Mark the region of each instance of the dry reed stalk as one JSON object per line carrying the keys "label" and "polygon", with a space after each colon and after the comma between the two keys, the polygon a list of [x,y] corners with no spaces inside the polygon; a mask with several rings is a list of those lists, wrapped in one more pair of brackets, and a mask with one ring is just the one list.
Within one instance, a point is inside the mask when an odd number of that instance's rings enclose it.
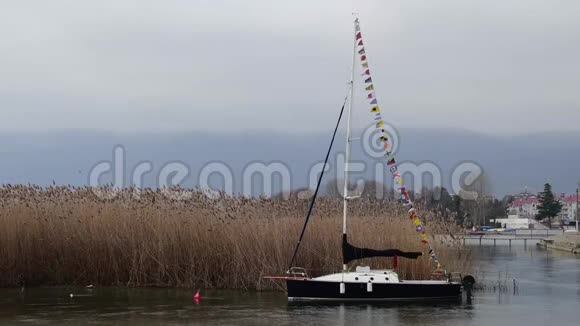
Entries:
{"label": "dry reed stalk", "polygon": [[[137,200],[131,189],[124,189],[112,200],[99,200],[90,188],[65,186],[43,188],[31,185],[5,185],[0,188],[0,286],[15,286],[21,283],[32,285],[92,284],[126,286],[161,286],[254,289],[274,288],[272,284],[261,279],[265,275],[276,275],[285,271],[302,224],[308,201],[294,196],[287,200],[258,198],[226,197],[211,199],[201,192],[194,192],[191,199],[182,201],[170,200],[159,190],[145,189]],[[352,202],[349,224],[349,241],[355,245],[377,248],[396,248],[409,251],[426,251],[403,209],[396,203],[360,199]],[[297,261],[314,275],[338,270],[342,267],[340,250],[342,201],[331,198],[320,198]],[[469,271],[471,264],[471,254],[457,243],[434,243],[440,259],[448,270]],[[399,260],[400,275],[404,278],[427,278],[434,267],[427,256],[416,260]],[[460,230],[429,213],[422,219],[431,234],[444,234]],[[374,258],[359,262],[378,268],[391,267],[390,259]]]}

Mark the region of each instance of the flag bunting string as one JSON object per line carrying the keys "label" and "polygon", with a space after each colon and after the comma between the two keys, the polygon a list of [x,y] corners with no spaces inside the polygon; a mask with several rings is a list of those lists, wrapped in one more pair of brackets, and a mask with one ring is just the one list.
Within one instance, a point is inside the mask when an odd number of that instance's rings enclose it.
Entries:
{"label": "flag bunting string", "polygon": [[442,271],[442,267],[433,247],[430,243],[425,229],[410,197],[409,192],[404,185],[402,176],[399,172],[396,160],[392,152],[392,144],[385,130],[383,129],[385,124],[382,118],[376,95],[374,86],[367,58],[367,53],[364,45],[359,23],[357,19],[355,27],[355,40],[362,68],[364,72],[362,75],[366,86],[367,98],[371,107],[370,112],[374,114],[375,127],[382,133],[380,139],[384,143],[383,146],[387,160],[387,166],[388,166],[393,178],[394,187],[399,198],[408,211],[408,216],[415,227],[416,232],[419,234],[421,243],[427,245],[430,257],[436,266],[436,272]]}

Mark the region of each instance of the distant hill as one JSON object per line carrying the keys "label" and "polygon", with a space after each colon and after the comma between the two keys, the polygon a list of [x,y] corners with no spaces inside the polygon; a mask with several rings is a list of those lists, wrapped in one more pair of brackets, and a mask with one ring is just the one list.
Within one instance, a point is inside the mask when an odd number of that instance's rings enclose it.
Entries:
{"label": "distant hill", "polygon": [[[183,162],[192,169],[184,185],[192,186],[197,184],[199,171],[207,162],[221,162],[230,166],[234,177],[234,189],[239,192],[242,188],[242,169],[252,162],[280,162],[286,165],[293,174],[291,188],[296,189],[307,185],[309,166],[323,159],[330,137],[330,133],[292,135],[288,134],[259,132],[235,133],[222,132],[208,133],[195,132],[123,135],[91,131],[62,131],[58,132],[21,133],[0,133],[0,182],[6,183],[62,184],[87,185],[89,171],[98,162],[111,159],[114,144],[122,144],[126,150],[126,166],[131,168],[141,161],[151,161],[155,171],[144,176],[145,185],[155,186],[159,168],[166,162]],[[546,181],[552,182],[556,192],[573,192],[580,177],[580,132],[490,136],[461,130],[415,129],[401,129],[399,160],[415,162],[429,161],[439,166],[444,176],[444,185],[448,186],[450,170],[462,161],[474,161],[482,166],[494,193],[499,196],[521,191],[526,185],[531,192],[539,192]],[[371,163],[379,161],[361,154],[360,144],[356,143],[353,152],[353,159]],[[334,152],[343,150],[345,140],[338,137]],[[215,176],[209,179],[215,184],[222,183]],[[125,183],[129,185],[130,175],[125,175]],[[366,173],[367,178],[372,178],[372,169]],[[327,180],[336,176],[331,170]],[[102,180],[112,180],[110,174]],[[279,180],[275,180],[279,190]]]}

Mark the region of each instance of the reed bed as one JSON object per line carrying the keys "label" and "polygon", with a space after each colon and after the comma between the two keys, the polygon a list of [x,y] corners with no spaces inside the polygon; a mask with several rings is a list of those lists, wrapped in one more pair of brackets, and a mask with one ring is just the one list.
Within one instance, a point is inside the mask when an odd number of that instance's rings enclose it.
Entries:
{"label": "reed bed", "polygon": [[[292,196],[288,199],[231,197],[208,198],[205,193],[195,190],[187,200],[169,199],[162,190],[144,189],[135,197],[136,189],[123,189],[112,199],[99,199],[89,187],[56,186],[45,188],[32,185],[5,185],[0,187],[0,286],[86,284],[121,286],[155,286],[250,289],[273,289],[272,282],[261,279],[267,275],[280,275],[286,270],[304,220],[308,200]],[[426,251],[400,204],[387,201],[362,199],[350,202],[349,240],[353,245],[377,248],[396,248],[408,251]],[[312,275],[338,270],[342,267],[340,250],[342,205],[341,199],[321,197],[318,201],[295,265],[307,268]],[[448,271],[470,271],[472,257],[460,244],[450,241],[433,242],[440,259]],[[426,254],[417,260],[399,259],[399,271],[402,278],[428,278],[434,267]],[[430,234],[446,234],[459,231],[455,226],[445,223],[433,213],[423,215],[423,221]],[[373,258],[360,262],[378,268],[392,266],[389,258]],[[113,191],[105,187],[102,191]]]}

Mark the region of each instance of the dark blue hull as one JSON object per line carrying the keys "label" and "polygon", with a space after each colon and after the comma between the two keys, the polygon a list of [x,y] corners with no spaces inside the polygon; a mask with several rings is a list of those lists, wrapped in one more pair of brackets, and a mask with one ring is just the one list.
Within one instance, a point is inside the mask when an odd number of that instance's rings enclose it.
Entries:
{"label": "dark blue hull", "polygon": [[461,285],[458,283],[452,283],[444,282],[438,283],[422,282],[376,283],[372,284],[372,291],[368,291],[366,283],[345,283],[345,293],[340,293],[340,282],[318,281],[309,279],[307,280],[287,280],[288,300],[317,300],[340,301],[410,301],[433,300],[448,300],[460,298],[461,294]]}

